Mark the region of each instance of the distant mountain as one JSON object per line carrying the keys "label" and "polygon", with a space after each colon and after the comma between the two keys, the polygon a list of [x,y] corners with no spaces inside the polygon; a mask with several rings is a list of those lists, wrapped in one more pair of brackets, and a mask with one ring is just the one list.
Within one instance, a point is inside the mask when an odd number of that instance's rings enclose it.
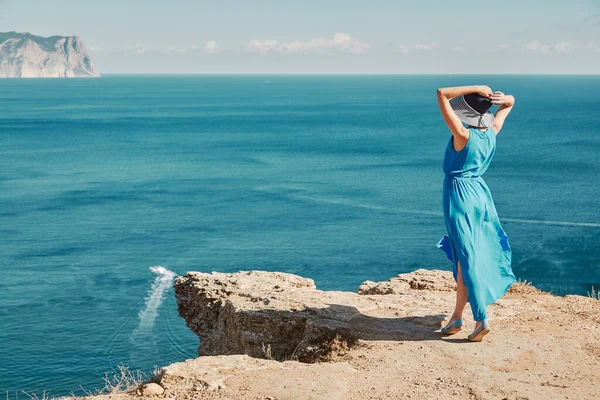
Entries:
{"label": "distant mountain", "polygon": [[53,77],[99,77],[82,41],[77,36],[54,36],[46,38],[25,33],[9,32],[0,34],[0,78],[30,78]]}

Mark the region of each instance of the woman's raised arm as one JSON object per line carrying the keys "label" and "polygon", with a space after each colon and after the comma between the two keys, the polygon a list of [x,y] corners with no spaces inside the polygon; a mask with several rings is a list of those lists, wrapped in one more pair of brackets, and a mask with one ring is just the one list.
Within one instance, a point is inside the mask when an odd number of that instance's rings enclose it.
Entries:
{"label": "woman's raised arm", "polygon": [[492,98],[492,102],[497,105],[500,105],[500,108],[496,111],[494,125],[493,123],[492,128],[497,135],[502,128],[505,121],[515,103],[515,98],[511,95],[505,95],[501,92],[495,92]]}
{"label": "woman's raised arm", "polygon": [[472,93],[478,93],[483,96],[490,98],[494,94],[489,86],[461,86],[459,87],[455,87],[441,88],[437,90],[437,97],[440,110],[443,117],[452,134],[468,139],[468,130],[463,125],[452,109],[449,100],[456,97]]}

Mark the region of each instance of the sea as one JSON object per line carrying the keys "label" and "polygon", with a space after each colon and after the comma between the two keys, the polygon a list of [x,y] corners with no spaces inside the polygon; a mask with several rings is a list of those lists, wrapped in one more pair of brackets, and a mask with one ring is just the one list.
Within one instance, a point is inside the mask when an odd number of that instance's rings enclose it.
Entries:
{"label": "sea", "polygon": [[188,271],[233,272],[244,270],[284,271],[313,279],[318,289],[355,291],[364,280],[380,281],[421,268],[451,270],[450,262],[436,244],[446,234],[442,211],[443,154],[451,135],[438,111],[436,88],[481,83],[516,97],[516,104],[498,137],[495,156],[485,176],[513,252],[513,269],[517,278],[558,295],[583,295],[600,286],[600,76],[334,75],[109,75],[96,79],[0,80],[0,394],[47,393],[51,396],[78,394],[105,386],[102,379],[122,366],[150,374],[157,367],[195,357],[199,341],[179,316],[172,286],[174,279]]}

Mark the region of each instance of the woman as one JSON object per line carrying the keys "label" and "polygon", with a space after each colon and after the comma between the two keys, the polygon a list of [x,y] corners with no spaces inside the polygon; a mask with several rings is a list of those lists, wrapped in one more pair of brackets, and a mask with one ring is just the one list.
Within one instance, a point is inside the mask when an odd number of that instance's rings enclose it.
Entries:
{"label": "woman", "polygon": [[[485,307],[504,295],[515,279],[511,266],[511,251],[507,237],[501,226],[489,188],[481,177],[490,163],[495,151],[496,136],[500,131],[515,102],[514,96],[506,96],[501,92],[494,92],[487,86],[464,86],[438,89],[437,96],[441,113],[452,134],[445,152],[443,167],[445,175],[443,186],[443,200],[444,218],[448,234],[437,244],[453,263],[453,274],[457,284],[456,306],[448,324],[441,329],[442,333],[450,335],[461,331],[463,310],[469,301],[476,324],[475,329],[467,338],[471,341],[481,341],[490,330]],[[494,116],[489,110],[493,104],[500,106]]]}

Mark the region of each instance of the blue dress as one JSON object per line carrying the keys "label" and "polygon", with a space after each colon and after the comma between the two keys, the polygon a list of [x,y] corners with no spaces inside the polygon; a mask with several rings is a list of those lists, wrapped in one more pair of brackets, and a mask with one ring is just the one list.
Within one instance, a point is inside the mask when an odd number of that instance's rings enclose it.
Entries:
{"label": "blue dress", "polygon": [[438,247],[444,251],[453,265],[454,280],[458,277],[456,259],[460,262],[463,280],[468,292],[468,300],[476,322],[487,318],[486,307],[504,295],[508,289],[516,280],[511,265],[511,251],[507,236],[501,226],[491,193],[482,176],[487,169],[494,155],[496,144],[496,134],[490,127],[485,131],[470,127],[470,134],[466,145],[460,152],[453,149],[451,136],[446,149],[443,165],[445,176],[443,184],[443,205],[444,217],[447,233],[438,243]]}

